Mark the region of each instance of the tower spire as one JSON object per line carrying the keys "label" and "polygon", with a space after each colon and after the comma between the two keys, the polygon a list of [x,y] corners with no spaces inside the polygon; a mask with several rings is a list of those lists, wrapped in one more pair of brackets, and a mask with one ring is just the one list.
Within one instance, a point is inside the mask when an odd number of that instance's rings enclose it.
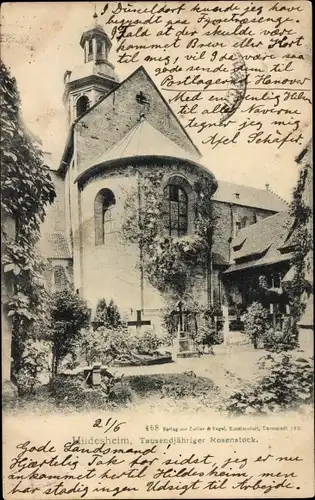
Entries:
{"label": "tower spire", "polygon": [[97,24],[98,16],[96,10],[96,4],[94,4],[94,12],[93,17],[95,25]]}
{"label": "tower spire", "polygon": [[67,71],[64,78],[65,90],[63,99],[68,112],[68,119],[70,123],[90,106],[96,103],[101,96],[107,93],[118,84],[118,79],[113,66],[109,61],[108,58],[112,43],[100,22],[97,13],[96,4],[94,4],[93,23],[81,34],[80,45],[83,50],[84,62],[72,71]]}

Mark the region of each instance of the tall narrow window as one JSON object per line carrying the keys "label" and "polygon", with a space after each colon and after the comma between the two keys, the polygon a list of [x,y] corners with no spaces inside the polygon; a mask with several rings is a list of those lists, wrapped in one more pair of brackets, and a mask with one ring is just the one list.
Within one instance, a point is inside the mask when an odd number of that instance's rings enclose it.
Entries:
{"label": "tall narrow window", "polygon": [[96,49],[97,55],[102,55],[103,51],[103,45],[101,41],[97,40],[96,45]]}
{"label": "tall narrow window", "polygon": [[93,43],[91,38],[88,43],[88,54],[89,56],[93,55]]}
{"label": "tall narrow window", "polygon": [[245,228],[246,227],[249,225],[249,221],[248,217],[244,216],[241,221],[241,228]]}
{"label": "tall narrow window", "polygon": [[89,107],[89,100],[87,96],[83,95],[77,100],[76,105],[76,116],[78,117],[85,113]]}
{"label": "tall narrow window", "polygon": [[104,244],[106,241],[106,237],[114,231],[114,223],[113,210],[115,203],[116,205],[115,197],[112,191],[106,188],[99,191],[95,199],[94,208],[95,230],[95,244],[98,245]]}
{"label": "tall narrow window", "polygon": [[188,224],[188,211],[187,194],[183,188],[174,184],[170,184],[165,187],[163,195],[163,218],[165,227],[168,231],[170,236],[182,236],[187,234]]}
{"label": "tall narrow window", "polygon": [[235,230],[234,230],[235,232],[234,237],[237,236],[237,235],[242,227],[241,222],[242,221],[236,221],[235,224]]}

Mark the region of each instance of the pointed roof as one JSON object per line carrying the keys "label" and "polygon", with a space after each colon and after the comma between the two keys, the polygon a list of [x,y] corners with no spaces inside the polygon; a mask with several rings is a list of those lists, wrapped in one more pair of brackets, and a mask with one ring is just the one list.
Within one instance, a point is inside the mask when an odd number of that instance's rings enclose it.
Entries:
{"label": "pointed roof", "polygon": [[139,122],[116,144],[108,150],[93,163],[91,167],[79,174],[75,181],[81,183],[100,170],[105,169],[121,162],[124,164],[144,161],[149,162],[164,162],[183,161],[187,162],[207,173],[212,180],[213,192],[217,189],[217,182],[211,171],[200,164],[198,155],[189,152],[179,146],[163,134],[142,117]]}
{"label": "pointed roof", "polygon": [[105,38],[107,42],[109,49],[111,48],[112,44],[108,35],[105,31],[103,27],[99,22],[98,24],[98,16],[95,11],[93,15],[93,21],[92,25],[85,30],[82,34],[81,36],[80,43],[81,47],[83,47],[86,38],[90,38],[91,37],[95,34],[97,34]]}
{"label": "pointed roof", "polygon": [[98,100],[94,105],[87,109],[87,111],[74,120],[70,127],[68,137],[58,170],[60,173],[64,173],[66,171],[68,164],[73,152],[73,143],[74,129],[77,123],[81,120],[104,100],[109,98],[112,94],[112,93],[116,91],[134,76],[138,72],[142,71],[159,95],[161,99],[167,107],[172,116],[175,118],[181,129],[188,139],[198,155],[201,156],[201,153],[189,135],[186,129],[180,121],[176,114],[173,110],[156,85],[143,66],[140,66],[124,80],[113,88],[112,90]]}
{"label": "pointed roof", "polygon": [[94,166],[110,162],[117,159],[128,158],[143,156],[164,156],[198,162],[198,156],[190,153],[179,146],[160,132],[145,119],[143,117],[122,139],[94,162]]}

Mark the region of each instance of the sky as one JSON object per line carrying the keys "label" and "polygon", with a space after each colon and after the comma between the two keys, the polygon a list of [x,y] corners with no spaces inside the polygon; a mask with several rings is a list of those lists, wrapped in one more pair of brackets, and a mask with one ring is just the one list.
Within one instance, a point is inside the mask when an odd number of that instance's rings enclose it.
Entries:
{"label": "sky", "polygon": [[[57,168],[67,136],[66,114],[62,102],[64,72],[83,63],[83,52],[79,44],[80,37],[85,28],[91,24],[95,4],[97,12],[101,11],[104,3],[68,2],[66,3],[23,3],[3,4],[1,16],[2,26],[2,59],[16,78],[21,97],[23,118],[28,128],[42,140],[44,150],[52,154],[53,168]],[[267,182],[271,189],[287,200],[290,199],[291,190],[297,179],[297,166],[294,160],[302,147],[298,145],[286,146],[280,150],[275,147],[265,147],[261,150],[254,146],[249,145],[245,148],[238,144],[234,146],[213,149],[201,143],[200,137],[192,130],[189,134],[203,155],[202,162],[208,168],[220,179],[264,189]],[[116,64],[115,69],[121,81],[139,66]],[[116,61],[114,40],[109,60],[115,65]],[[146,68],[154,80],[154,67],[147,64]],[[164,96],[168,99],[170,95],[166,92]]]}

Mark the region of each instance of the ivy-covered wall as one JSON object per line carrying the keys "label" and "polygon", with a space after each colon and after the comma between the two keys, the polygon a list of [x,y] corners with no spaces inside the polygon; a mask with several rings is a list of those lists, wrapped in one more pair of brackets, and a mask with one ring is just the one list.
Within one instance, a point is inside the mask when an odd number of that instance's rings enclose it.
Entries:
{"label": "ivy-covered wall", "polygon": [[[75,282],[81,282],[84,295],[94,310],[99,297],[113,298],[123,312],[130,315],[137,309],[158,310],[164,307],[166,297],[191,295],[206,306],[208,289],[206,267],[206,249],[211,235],[208,231],[208,222],[212,220],[210,200],[213,184],[211,176],[192,165],[174,162],[170,164],[150,164],[124,165],[104,171],[91,178],[80,188],[80,207],[82,231],[81,242],[82,256],[81,277],[75,276]],[[177,182],[181,179],[188,195],[188,234],[172,241],[165,231],[161,216],[162,210],[163,190],[171,178]],[[104,188],[111,190],[115,197],[116,202],[112,209],[112,232],[106,236],[104,244],[95,244],[94,202],[97,194]]]}

